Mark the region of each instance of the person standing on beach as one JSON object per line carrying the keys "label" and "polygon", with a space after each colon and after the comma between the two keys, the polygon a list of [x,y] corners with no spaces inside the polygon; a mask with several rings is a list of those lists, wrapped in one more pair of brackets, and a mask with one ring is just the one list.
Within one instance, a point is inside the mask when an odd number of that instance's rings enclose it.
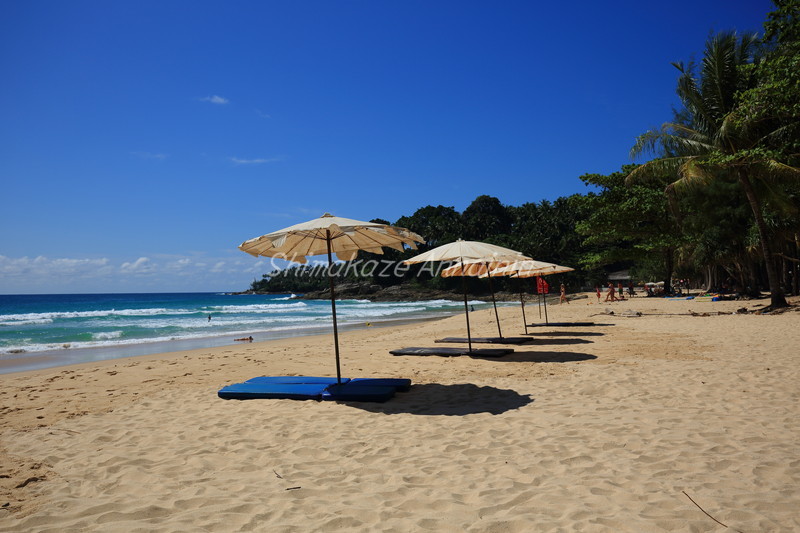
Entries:
{"label": "person standing on beach", "polygon": [[596,292],[597,300],[598,304],[600,303],[601,295],[601,290],[598,284],[595,288]]}
{"label": "person standing on beach", "polygon": [[566,295],[566,291],[565,284],[561,282],[560,289],[560,303],[564,303],[565,302],[569,304],[569,302]]}
{"label": "person standing on beach", "polygon": [[615,292],[615,288],[613,282],[609,282],[608,289],[605,300],[605,302],[611,301],[612,302],[616,301]]}

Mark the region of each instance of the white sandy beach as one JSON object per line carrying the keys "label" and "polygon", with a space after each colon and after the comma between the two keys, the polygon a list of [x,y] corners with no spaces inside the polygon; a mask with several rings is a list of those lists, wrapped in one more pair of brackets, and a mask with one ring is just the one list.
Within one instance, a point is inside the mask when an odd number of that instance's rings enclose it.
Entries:
{"label": "white sandy beach", "polygon": [[[797,307],[777,315],[727,314],[743,307],[753,311],[769,301],[705,302],[639,298],[613,304],[597,303],[594,297],[548,308],[551,321],[594,321],[594,327],[534,327],[533,341],[502,359],[395,357],[388,350],[405,346],[433,346],[435,337],[464,335],[464,315],[420,324],[345,332],[341,337],[343,375],[350,377],[408,377],[415,385],[384,404],[276,400],[226,401],[216,397],[219,387],[260,375],[334,375],[332,336],[318,336],[140,357],[0,376],[0,532],[124,531],[128,532],[329,531],[543,532],[548,531],[713,532],[726,530],[749,532],[800,530],[800,371],[800,314]],[[519,306],[500,308],[505,336],[523,332]],[[486,310],[472,313],[474,335],[496,335],[493,312]],[[536,308],[529,307],[528,320],[539,322]],[[620,316],[629,309],[643,316]]]}

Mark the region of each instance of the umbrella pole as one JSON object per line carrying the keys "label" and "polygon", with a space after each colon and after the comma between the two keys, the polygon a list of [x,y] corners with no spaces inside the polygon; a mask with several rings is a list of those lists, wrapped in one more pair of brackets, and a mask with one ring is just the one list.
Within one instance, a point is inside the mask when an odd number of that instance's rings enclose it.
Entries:
{"label": "umbrella pole", "polygon": [[544,304],[544,311],[545,321],[546,325],[549,324],[547,312],[546,294],[545,291],[544,286],[542,286],[542,292]]}
{"label": "umbrella pole", "polygon": [[539,314],[540,320],[542,317],[542,294],[543,294],[540,288],[540,284],[539,283],[540,277],[536,277],[536,287],[539,303]]}
{"label": "umbrella pole", "polygon": [[528,334],[528,327],[526,318],[525,314],[524,293],[522,284],[521,283],[519,284],[520,290],[520,298],[522,314],[525,331],[525,334]]}
{"label": "umbrella pole", "polygon": [[498,332],[500,339],[503,339],[502,335],[496,303],[495,298],[493,287],[491,280],[491,276],[488,262],[485,264],[487,271],[487,277],[489,281],[490,293],[491,291],[493,305],[497,324]]}
{"label": "umbrella pole", "polygon": [[[465,276],[461,275],[464,295],[465,314],[466,318],[468,345],[468,350],[470,354],[472,352],[472,348],[470,328],[469,315],[469,310],[467,296],[467,288],[465,278]],[[463,275],[463,257],[461,260],[462,273]]]}
{"label": "umbrella pole", "polygon": [[335,349],[336,370],[337,376],[337,383],[341,385],[340,359],[338,333],[335,299],[334,282],[332,272],[332,261],[331,240],[330,231],[326,229],[326,235],[328,259],[328,274],[331,296],[331,303]]}

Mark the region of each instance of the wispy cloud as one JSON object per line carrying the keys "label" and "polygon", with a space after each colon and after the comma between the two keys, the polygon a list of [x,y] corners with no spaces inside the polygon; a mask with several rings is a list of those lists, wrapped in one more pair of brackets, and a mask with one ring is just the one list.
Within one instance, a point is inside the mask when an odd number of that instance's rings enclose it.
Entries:
{"label": "wispy cloud", "polygon": [[137,157],[144,159],[149,159],[164,160],[169,156],[167,154],[144,152],[135,151],[130,153]]}
{"label": "wispy cloud", "polygon": [[0,255],[0,277],[28,277],[47,276],[60,279],[66,276],[73,277],[93,277],[111,274],[112,269],[107,258],[95,259],[49,258],[41,256],[32,259],[28,257],[12,258]]}
{"label": "wispy cloud", "polygon": [[216,95],[211,96],[198,99],[201,101],[219,105],[224,105],[229,103],[229,99]]}
{"label": "wispy cloud", "polygon": [[133,262],[124,262],[120,267],[120,272],[127,274],[144,274],[151,273],[155,270],[148,257],[141,257]]}
{"label": "wispy cloud", "polygon": [[157,255],[125,261],[120,259],[96,258],[9,257],[0,255],[0,294],[33,293],[93,292],[160,291],[245,290],[251,280],[274,269],[272,261],[254,260],[237,251],[228,256],[178,255]]}
{"label": "wispy cloud", "polygon": [[258,109],[255,110],[257,115],[262,118],[268,119],[272,118],[270,114],[265,113]]}
{"label": "wispy cloud", "polygon": [[243,159],[235,157],[229,157],[230,161],[237,165],[257,165],[281,161],[282,159],[278,157],[272,158]]}

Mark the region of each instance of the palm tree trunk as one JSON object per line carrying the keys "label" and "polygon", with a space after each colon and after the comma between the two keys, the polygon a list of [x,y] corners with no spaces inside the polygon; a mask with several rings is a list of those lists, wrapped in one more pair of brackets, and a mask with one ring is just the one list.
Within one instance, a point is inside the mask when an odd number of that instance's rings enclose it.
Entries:
{"label": "palm tree trunk", "polygon": [[753,212],[759,234],[767,275],[771,300],[770,306],[774,308],[787,307],[788,304],[781,289],[773,255],[771,249],[766,224],[763,218],[758,200],[749,178],[745,172],[740,169],[738,173],[740,182]]}

